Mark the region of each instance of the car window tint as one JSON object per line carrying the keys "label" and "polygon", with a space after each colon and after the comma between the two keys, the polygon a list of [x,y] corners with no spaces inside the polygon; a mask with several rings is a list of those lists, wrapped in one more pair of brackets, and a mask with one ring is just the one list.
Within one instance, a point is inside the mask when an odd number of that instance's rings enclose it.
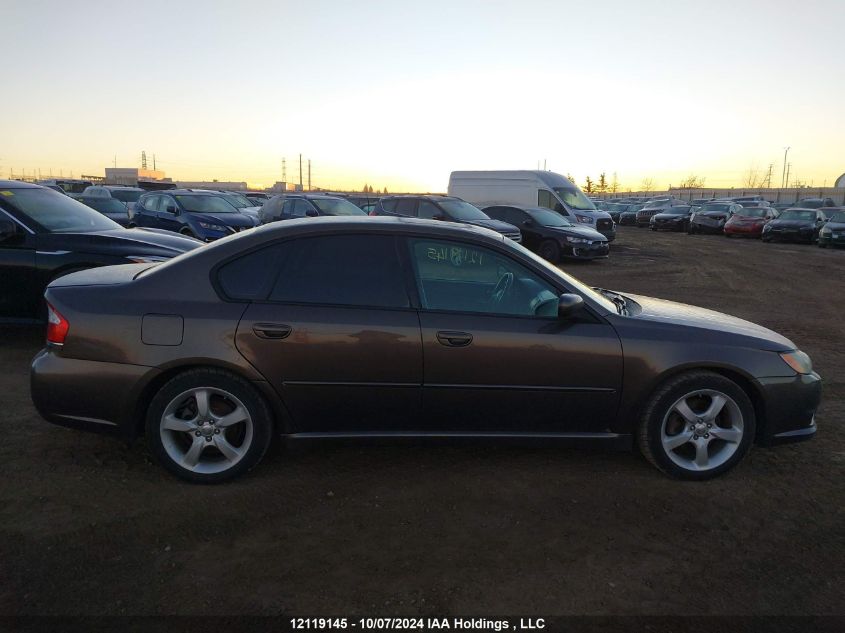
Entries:
{"label": "car window tint", "polygon": [[311,207],[307,201],[303,199],[294,199],[293,204],[290,208],[290,216],[299,218],[300,217],[305,217],[307,212]]}
{"label": "car window tint", "polygon": [[404,199],[399,199],[396,205],[395,213],[406,216],[413,216],[415,212],[416,200],[412,199],[402,198]]}
{"label": "car window tint", "polygon": [[538,190],[538,206],[550,209],[554,209],[557,201],[548,190]]}
{"label": "car window tint", "polygon": [[284,255],[288,251],[283,244],[277,244],[247,254],[225,264],[219,268],[217,275],[219,287],[228,298],[239,300],[257,300],[266,298],[280,268]]}
{"label": "car window tint", "polygon": [[162,197],[162,196],[156,195],[146,197],[143,202],[143,207],[147,210],[154,211],[158,210],[158,205]]}
{"label": "car window tint", "polygon": [[290,243],[291,249],[285,266],[270,296],[271,301],[394,308],[404,308],[410,306],[393,237],[378,235],[333,235],[300,239]]}
{"label": "car window tint", "polygon": [[[556,314],[558,293],[550,284],[514,260],[484,247],[445,240],[411,239],[411,251],[421,302],[424,309],[530,316],[552,317]],[[500,297],[496,297],[496,290],[504,290]]]}
{"label": "car window tint", "polygon": [[442,213],[436,205],[426,200],[419,201],[417,216],[422,219],[434,219],[435,216],[442,215]]}

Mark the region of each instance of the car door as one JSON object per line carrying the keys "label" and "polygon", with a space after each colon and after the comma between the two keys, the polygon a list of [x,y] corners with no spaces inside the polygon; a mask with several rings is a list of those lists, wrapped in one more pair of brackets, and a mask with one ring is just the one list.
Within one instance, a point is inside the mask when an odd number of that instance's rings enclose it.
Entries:
{"label": "car door", "polygon": [[0,236],[0,300],[0,318],[34,318],[37,314],[40,298],[39,276],[36,267],[36,236],[31,229],[22,225],[17,219],[0,207],[0,221],[7,227],[13,229],[12,233]]}
{"label": "car door", "polygon": [[179,232],[185,225],[181,217],[182,210],[173,196],[167,195],[160,195],[156,215],[158,228],[175,232]]}
{"label": "car door", "polygon": [[255,283],[256,272],[270,268],[279,272],[267,299],[250,303],[239,324],[236,339],[238,350],[261,372],[281,396],[299,432],[320,433],[396,432],[414,430],[418,425],[422,376],[422,353],[417,312],[411,306],[393,235],[344,234],[293,239],[278,245],[278,260],[272,264],[243,263],[243,282],[227,280],[227,268],[221,268],[221,290],[229,283],[236,290]]}
{"label": "car door", "polygon": [[579,317],[564,321],[556,317],[558,298],[563,289],[535,270],[504,253],[469,242],[423,238],[409,238],[407,251],[418,289],[424,366],[423,397],[424,430],[465,433],[599,433],[608,431],[618,407],[622,376],[622,352],[619,338],[612,326],[586,310]]}
{"label": "car door", "polygon": [[161,195],[144,196],[140,201],[133,218],[133,222],[140,227],[158,228],[158,223],[157,210]]}

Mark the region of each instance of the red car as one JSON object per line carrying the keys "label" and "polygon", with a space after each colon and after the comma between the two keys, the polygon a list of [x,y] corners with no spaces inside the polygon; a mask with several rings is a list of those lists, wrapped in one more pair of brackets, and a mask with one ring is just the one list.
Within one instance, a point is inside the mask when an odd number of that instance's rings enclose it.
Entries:
{"label": "red car", "polygon": [[769,207],[742,207],[726,221],[724,228],[724,234],[729,237],[734,235],[747,236],[758,238],[761,237],[763,228],[769,221],[778,217],[779,213],[776,209]]}

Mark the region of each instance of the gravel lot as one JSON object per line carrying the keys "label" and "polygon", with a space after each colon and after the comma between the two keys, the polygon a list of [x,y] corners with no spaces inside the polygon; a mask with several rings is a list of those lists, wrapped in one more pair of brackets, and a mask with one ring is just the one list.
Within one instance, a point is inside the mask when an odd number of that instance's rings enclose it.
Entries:
{"label": "gravel lot", "polygon": [[773,449],[755,449],[740,467],[721,479],[703,483],[672,482],[634,454],[493,446],[316,446],[272,454],[254,473],[226,486],[200,487],[181,483],[152,462],[142,442],[128,448],[117,440],[55,427],[39,419],[29,400],[28,364],[42,342],[39,328],[0,328],[0,464],[0,614],[293,614],[297,615],[602,614],[845,614],[843,586],[845,562],[845,337],[845,254],[803,245],[762,244],[758,241],[672,234],[622,227],[610,261],[565,265],[570,272],[592,284],[701,305],[755,321],[787,335],[811,355],[824,381],[823,403],[817,418],[819,433],[813,442]]}

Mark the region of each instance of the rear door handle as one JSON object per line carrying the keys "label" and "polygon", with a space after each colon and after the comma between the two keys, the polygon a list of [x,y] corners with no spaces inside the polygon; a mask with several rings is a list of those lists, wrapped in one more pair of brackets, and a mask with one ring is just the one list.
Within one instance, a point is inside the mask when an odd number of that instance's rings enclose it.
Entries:
{"label": "rear door handle", "polygon": [[439,331],[436,335],[439,342],[445,346],[454,347],[463,347],[467,346],[472,342],[473,338],[472,334],[466,332],[454,331]]}
{"label": "rear door handle", "polygon": [[291,326],[285,324],[273,323],[255,323],[252,328],[255,335],[261,338],[277,340],[283,339],[290,335],[292,328]]}

